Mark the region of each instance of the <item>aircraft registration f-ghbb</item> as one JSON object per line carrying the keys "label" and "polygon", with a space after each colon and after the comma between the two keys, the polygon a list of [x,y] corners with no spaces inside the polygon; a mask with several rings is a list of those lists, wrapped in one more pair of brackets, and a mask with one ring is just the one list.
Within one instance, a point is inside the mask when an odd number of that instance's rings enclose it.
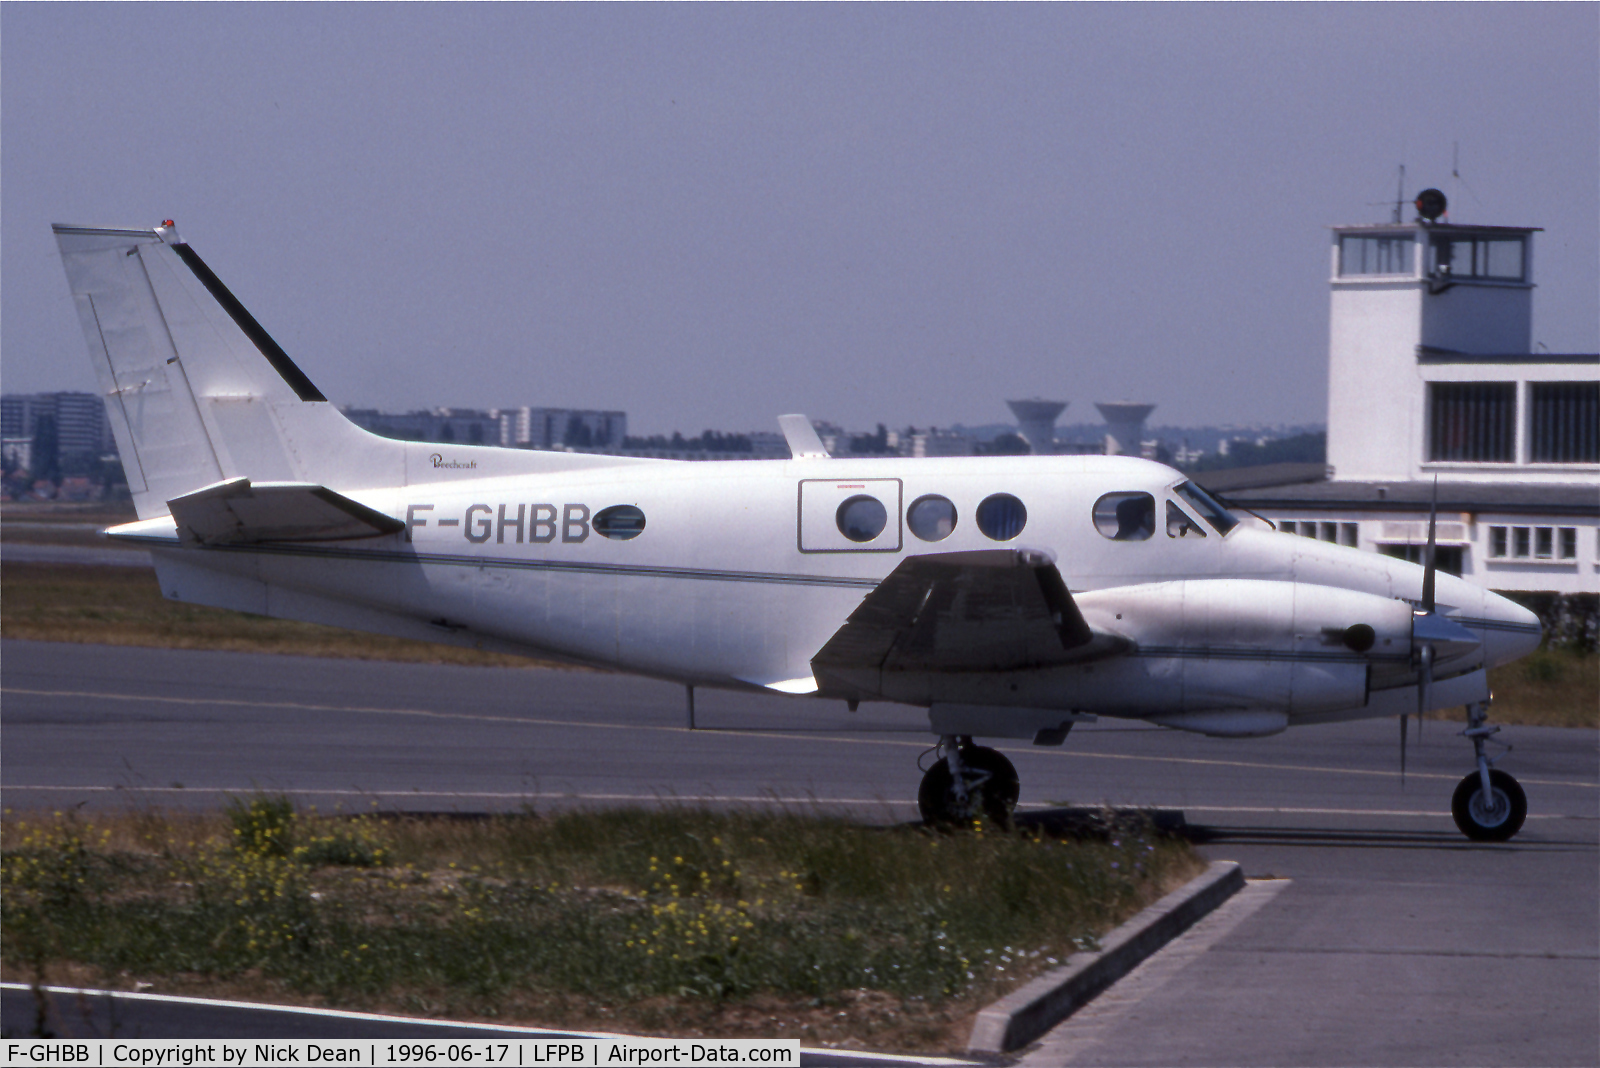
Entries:
{"label": "aircraft registration f-ghbb", "polygon": [[106,533],[148,547],[167,598],[436,642],[576,661],[685,683],[790,695],[923,706],[938,742],[918,796],[927,820],[1006,819],[1020,793],[1012,763],[974,737],[1061,744],[1074,722],[1104,715],[1227,737],[1269,736],[1290,726],[1380,716],[1405,715],[1465,704],[1477,764],[1453,794],[1454,820],[1473,839],[1511,838],[1526,818],[1524,791],[1486,756],[1489,668],[1530,653],[1542,638],[1536,616],[1510,601],[1446,573],[1427,566],[1268,530],[1265,522],[1236,515],[1176,470],[1140,459],[1094,456],[831,458],[804,416],[781,416],[790,460],[695,462],[382,439],[352,424],[324,397],[169,223],[147,230],[55,225],[54,231],[140,519]]}

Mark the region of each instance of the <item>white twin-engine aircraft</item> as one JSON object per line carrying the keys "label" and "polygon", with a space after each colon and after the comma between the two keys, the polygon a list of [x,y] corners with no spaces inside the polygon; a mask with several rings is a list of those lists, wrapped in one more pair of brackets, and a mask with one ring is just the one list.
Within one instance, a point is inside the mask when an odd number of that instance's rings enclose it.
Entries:
{"label": "white twin-engine aircraft", "polygon": [[1383,716],[1406,714],[1466,704],[1478,765],[1454,793],[1455,821],[1471,838],[1509,839],[1526,817],[1523,790],[1486,758],[1487,670],[1534,650],[1542,634],[1534,614],[1450,575],[1375,554],[1271,532],[1262,521],[1240,518],[1174,469],[1133,458],[1069,456],[830,459],[805,417],[782,416],[791,460],[698,463],[382,439],[351,424],[320,392],[168,223],[145,231],[57,225],[54,229],[140,519],[106,533],[150,548],[164,595],[178,600],[439,642],[559,658],[677,681],[697,685],[925,707],[939,745],[918,797],[930,821],[1007,817],[1020,792],[1012,763],[974,736],[1061,744],[1074,722],[1106,714],[1219,736],[1267,736],[1294,725]]}

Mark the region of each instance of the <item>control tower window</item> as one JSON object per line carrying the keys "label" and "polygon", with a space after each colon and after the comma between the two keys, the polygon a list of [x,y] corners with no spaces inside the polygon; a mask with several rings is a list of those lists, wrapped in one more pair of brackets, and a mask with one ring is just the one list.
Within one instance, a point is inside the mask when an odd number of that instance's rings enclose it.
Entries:
{"label": "control tower window", "polygon": [[1364,275],[1412,275],[1414,271],[1413,238],[1409,235],[1401,235],[1377,237],[1369,236],[1342,235],[1340,241],[1339,274],[1343,276]]}
{"label": "control tower window", "polygon": [[1525,279],[1524,239],[1520,237],[1459,236],[1448,234],[1434,234],[1429,245],[1427,269],[1430,276],[1457,279],[1483,279],[1520,282]]}
{"label": "control tower window", "polygon": [[1433,382],[1428,385],[1429,434],[1427,460],[1450,462],[1514,462],[1515,455],[1516,384],[1511,382]]}
{"label": "control tower window", "polygon": [[1600,463],[1600,382],[1530,382],[1530,461],[1537,463]]}

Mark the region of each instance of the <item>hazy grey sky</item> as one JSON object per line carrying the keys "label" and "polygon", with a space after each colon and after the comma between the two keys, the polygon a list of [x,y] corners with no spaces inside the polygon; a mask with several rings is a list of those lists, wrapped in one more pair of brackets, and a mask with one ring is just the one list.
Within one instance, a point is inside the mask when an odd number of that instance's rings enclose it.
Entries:
{"label": "hazy grey sky", "polygon": [[[545,405],[626,409],[634,433],[775,427],[773,415],[796,410],[852,426],[1006,421],[1005,397],[1039,395],[1071,401],[1063,423],[1094,419],[1092,400],[1155,401],[1158,424],[1320,420],[1325,417],[1328,224],[1386,221],[1402,161],[1408,198],[1426,184],[1454,190],[1454,221],[1538,226],[1534,335],[1554,351],[1600,350],[1600,6],[1589,4],[780,6],[8,4],[0,6],[0,351],[5,391],[94,388],[48,224],[148,226],[168,217],[331,400],[380,407]],[[1459,141],[1463,185],[1450,186],[1452,143]]]}

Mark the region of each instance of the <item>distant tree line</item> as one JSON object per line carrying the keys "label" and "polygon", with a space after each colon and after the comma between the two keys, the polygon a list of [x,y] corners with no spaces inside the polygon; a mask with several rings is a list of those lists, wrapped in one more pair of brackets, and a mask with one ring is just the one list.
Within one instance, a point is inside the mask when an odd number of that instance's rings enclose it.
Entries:
{"label": "distant tree line", "polygon": [[670,438],[663,435],[653,435],[646,437],[627,436],[624,440],[624,447],[628,449],[645,450],[700,451],[719,453],[748,453],[754,451],[750,439],[745,434],[727,434],[707,429],[695,438],[686,438],[679,432],[675,431]]}
{"label": "distant tree line", "polygon": [[1243,441],[1232,441],[1227,455],[1207,454],[1190,466],[1189,470],[1199,472],[1278,463],[1320,463],[1326,461],[1326,431],[1272,440],[1260,445]]}
{"label": "distant tree line", "polygon": [[884,424],[878,423],[875,433],[850,436],[849,447],[851,455],[897,455],[899,451],[888,444],[888,432]]}

